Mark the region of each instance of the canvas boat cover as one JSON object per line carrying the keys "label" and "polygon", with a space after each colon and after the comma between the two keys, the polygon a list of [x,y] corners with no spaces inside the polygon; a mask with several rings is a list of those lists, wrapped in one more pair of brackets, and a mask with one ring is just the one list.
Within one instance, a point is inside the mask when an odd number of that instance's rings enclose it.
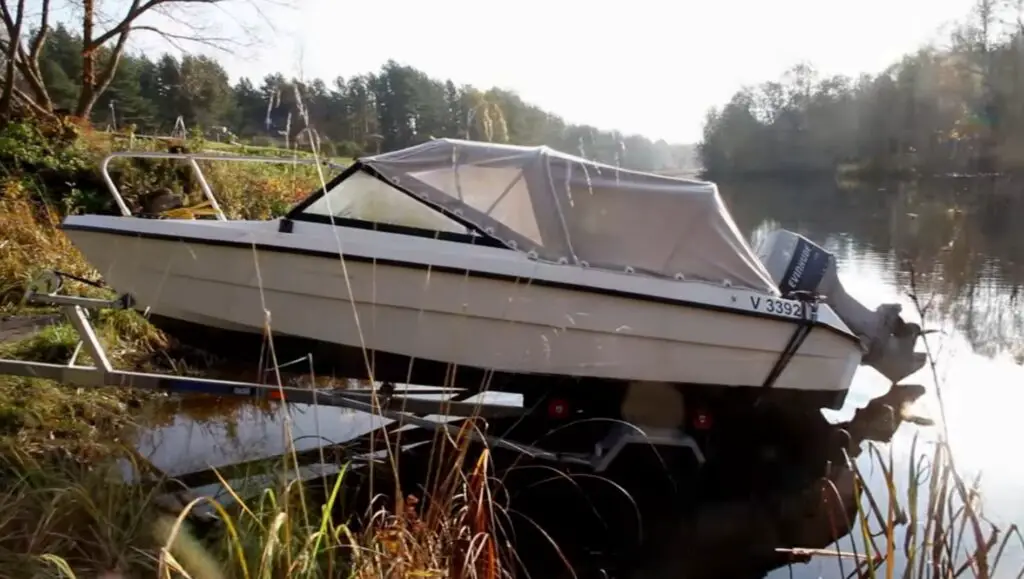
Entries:
{"label": "canvas boat cover", "polygon": [[620,169],[565,154],[543,146],[529,147],[449,139],[436,139],[409,148],[359,159],[362,163],[401,188],[450,211],[521,250],[535,252],[539,259],[621,271],[626,270],[679,279],[694,279],[735,285],[777,295],[777,287],[734,223],[714,184]]}

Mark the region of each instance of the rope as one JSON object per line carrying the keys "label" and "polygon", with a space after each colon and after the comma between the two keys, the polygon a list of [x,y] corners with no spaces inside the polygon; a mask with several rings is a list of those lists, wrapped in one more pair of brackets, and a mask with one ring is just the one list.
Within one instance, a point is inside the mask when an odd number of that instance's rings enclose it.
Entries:
{"label": "rope", "polygon": [[57,270],[52,271],[59,278],[67,278],[94,287],[101,289],[111,289],[101,280],[91,280],[78,276]]}
{"label": "rope", "polygon": [[817,321],[818,311],[818,304],[817,300],[802,299],[801,322],[791,337],[763,384],[763,388],[771,388],[788,365],[797,352]]}

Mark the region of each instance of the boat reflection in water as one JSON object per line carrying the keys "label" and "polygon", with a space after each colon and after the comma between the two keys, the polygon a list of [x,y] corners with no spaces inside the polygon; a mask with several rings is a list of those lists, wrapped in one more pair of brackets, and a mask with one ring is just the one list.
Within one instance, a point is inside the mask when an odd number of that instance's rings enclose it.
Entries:
{"label": "boat reflection in water", "polygon": [[[925,393],[921,386],[900,386],[858,411],[847,423],[829,424],[823,416],[777,448],[749,441],[730,450],[729,461],[713,461],[696,470],[685,450],[676,456],[639,447],[619,457],[604,475],[553,468],[551,463],[531,463],[518,456],[494,453],[494,473],[502,481],[495,500],[506,507],[494,519],[519,560],[514,563],[531,577],[676,578],[761,577],[775,568],[805,560],[850,533],[861,498],[846,457],[856,459],[865,441],[887,442],[901,423],[902,409]],[[150,447],[150,455],[162,464],[179,463],[178,469],[190,469],[181,462],[182,454],[203,455],[204,463],[232,463],[225,456],[199,452],[212,444],[207,439],[183,441],[184,430],[176,424],[158,438],[169,444]],[[402,454],[402,492],[422,497],[425,474],[434,452],[423,450]],[[235,430],[242,446],[252,450],[257,429],[266,432],[266,423],[243,423]],[[345,432],[331,432],[337,439],[350,440],[374,428],[366,421],[350,420]],[[209,471],[176,477],[194,489],[215,482]],[[321,456],[315,450],[321,437],[312,437],[297,455]],[[316,475],[311,482],[326,484],[323,492],[330,492],[331,482]],[[390,484],[374,485],[378,493],[395,487]],[[303,419],[294,424],[301,434]],[[263,448],[264,454],[275,454],[271,448]],[[354,485],[368,491],[368,485]]]}
{"label": "boat reflection in water", "polygon": [[[756,447],[743,460],[673,482],[655,456],[631,456],[606,477],[573,477],[571,481],[548,470],[536,469],[531,475],[537,480],[523,484],[527,474],[507,477],[518,554],[531,576],[671,578],[761,577],[779,567],[808,560],[813,555],[835,556],[833,542],[851,533],[861,496],[843,450],[854,460],[862,451],[863,441],[888,442],[902,421],[901,410],[925,393],[921,386],[899,386],[858,412],[848,423],[830,424],[823,418],[808,435],[812,441],[799,460]],[[678,463],[669,468],[678,473]]]}

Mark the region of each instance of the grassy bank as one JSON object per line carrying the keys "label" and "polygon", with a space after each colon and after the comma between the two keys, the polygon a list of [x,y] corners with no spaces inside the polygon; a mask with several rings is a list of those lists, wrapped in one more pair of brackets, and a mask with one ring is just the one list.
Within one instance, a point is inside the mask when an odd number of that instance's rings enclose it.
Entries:
{"label": "grassy bank", "polygon": [[[57,227],[65,214],[109,210],[115,207],[98,170],[104,156],[132,144],[151,150],[167,150],[169,144],[152,140],[133,140],[130,136],[100,133],[68,123],[23,123],[10,124],[0,134],[0,231],[5,232],[0,243],[0,316],[39,314],[48,310],[24,304],[25,289],[40,272],[54,269],[88,281],[100,278]],[[121,389],[77,391],[56,387],[43,381],[0,377],[0,435],[53,441],[52,447],[71,448],[105,435],[117,439],[118,409],[138,406],[142,395]],[[299,198],[318,185],[316,168],[306,165],[264,165],[209,162],[202,168],[226,214],[236,218],[267,218],[282,213]],[[173,366],[178,361],[168,357],[170,343],[140,316],[131,312],[103,313],[96,322],[100,335],[115,363],[122,367]],[[119,160],[110,169],[128,204],[137,207],[148,192],[163,190],[182,198],[186,206],[198,204],[202,196],[187,167],[172,160]],[[41,361],[66,362],[77,338],[68,326],[57,325],[27,341],[0,344],[0,352],[8,356]],[[99,297],[114,297],[108,291],[72,281],[64,292]],[[169,145],[199,151],[205,148],[204,142],[177,142]]]}
{"label": "grassy bank", "polygon": [[[204,151],[209,145],[201,141],[181,142],[133,139],[129,136],[96,132],[70,124],[41,124],[24,122],[8,125],[0,135],[0,228],[5,233],[0,258],[0,312],[19,305],[20,293],[36,272],[45,269],[56,269],[80,276],[96,275],[56,227],[64,215],[81,212],[117,211],[99,170],[100,161],[111,152],[127,150],[167,152],[170,148],[181,147],[194,152]],[[281,214],[297,200],[320,184],[316,167],[300,164],[263,164],[204,161],[200,165],[224,212],[231,218],[263,219]],[[198,205],[203,201],[201,191],[188,166],[180,161],[152,159],[122,159],[111,163],[111,174],[129,207],[141,207],[148,193],[165,191],[180,198],[186,207]],[[309,160],[309,154],[294,152],[293,157]],[[278,151],[277,158],[288,153]]]}

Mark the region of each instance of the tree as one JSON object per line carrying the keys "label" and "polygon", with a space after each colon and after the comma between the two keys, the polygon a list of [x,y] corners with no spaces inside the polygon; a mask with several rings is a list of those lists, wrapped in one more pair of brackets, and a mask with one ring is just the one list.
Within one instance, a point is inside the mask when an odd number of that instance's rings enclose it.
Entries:
{"label": "tree", "polygon": [[706,120],[700,154],[705,167],[712,172],[749,173],[762,172],[834,172],[839,167],[875,176],[895,176],[944,173],[969,173],[1024,170],[1024,109],[1020,95],[1024,93],[1024,32],[1020,0],[978,0],[971,14],[953,30],[946,45],[925,48],[907,55],[883,71],[855,79],[841,77],[819,78],[810,67],[797,66],[780,79],[742,90]]}
{"label": "tree", "polygon": [[4,23],[6,48],[4,52],[4,82],[0,97],[0,112],[10,111],[15,85],[15,64],[17,57],[17,43],[11,40],[21,38],[22,28],[24,24],[25,0],[19,0],[13,17],[5,4],[0,4],[0,8]]}
{"label": "tree", "polygon": [[[129,38],[135,33],[147,33],[156,34],[176,46],[184,44],[200,44],[222,48],[232,45],[239,44],[239,40],[213,35],[196,24],[188,34],[174,33],[160,26],[153,17],[166,16],[179,23],[201,21],[186,14],[205,5],[227,4],[233,0],[131,0],[124,12],[116,16],[99,13],[97,0],[75,0],[80,10],[81,40],[79,87],[73,110],[75,116],[88,120],[101,96],[110,86],[124,56]],[[5,87],[10,86],[6,108],[0,108],[0,116],[10,109],[10,99],[15,98],[39,112],[53,114],[54,105],[46,86],[40,64],[40,58],[50,30],[50,0],[43,0],[38,27],[30,35],[24,32],[25,0],[18,0],[13,10],[9,5],[16,0],[0,0],[0,12],[7,35],[3,48],[6,55]],[[17,88],[14,70],[18,72],[30,90],[26,93]],[[104,30],[97,25],[103,22],[114,22]]]}
{"label": "tree", "polygon": [[[53,109],[39,71],[38,63],[48,31],[48,22],[50,14],[50,0],[42,0],[40,18],[41,22],[39,28],[29,35],[25,35],[26,5],[25,0],[19,0],[12,10],[9,0],[0,0],[0,16],[5,34],[0,45],[0,51],[4,56],[4,69],[3,88],[0,92],[0,122],[9,116],[13,101],[16,97],[25,106],[41,114]],[[28,97],[18,85],[16,76],[19,72],[36,98]],[[22,41],[24,36],[30,36],[27,44]]]}
{"label": "tree", "polygon": [[494,95],[495,89],[486,93],[476,90],[470,89],[463,91],[466,114],[466,138],[480,138],[484,140],[505,142],[509,141],[508,126],[504,112]]}
{"label": "tree", "polygon": [[40,86],[46,90],[46,98],[52,99],[52,107],[71,110],[74,106],[78,93],[77,80],[81,72],[81,43],[79,37],[62,25],[59,25],[48,33],[44,50],[37,62],[41,79]]}
{"label": "tree", "polygon": [[186,124],[210,127],[221,124],[227,113],[233,105],[233,96],[227,73],[216,61],[208,57],[186,55],[180,62],[178,95],[180,102],[180,114],[184,117]]}
{"label": "tree", "polygon": [[[454,137],[532,145],[544,144],[570,152],[581,152],[590,159],[632,169],[684,168],[692,163],[668,143],[653,143],[645,137],[569,124],[560,117],[523,101],[515,92],[494,88],[486,90],[434,78],[413,67],[389,61],[380,70],[325,82],[319,78],[298,80],[275,72],[256,82],[245,77],[230,87],[225,70],[214,58],[187,54],[180,57],[169,54],[154,57],[125,51],[110,86],[97,101],[91,118],[99,124],[168,134],[180,116],[187,127],[203,130],[229,127],[234,136],[256,144],[309,146],[312,135],[330,156],[357,156],[379,150],[392,150],[420,143],[431,138]],[[74,32],[58,25],[51,31],[38,65],[56,108],[74,108],[79,96],[72,79],[81,78],[83,38]]]}

